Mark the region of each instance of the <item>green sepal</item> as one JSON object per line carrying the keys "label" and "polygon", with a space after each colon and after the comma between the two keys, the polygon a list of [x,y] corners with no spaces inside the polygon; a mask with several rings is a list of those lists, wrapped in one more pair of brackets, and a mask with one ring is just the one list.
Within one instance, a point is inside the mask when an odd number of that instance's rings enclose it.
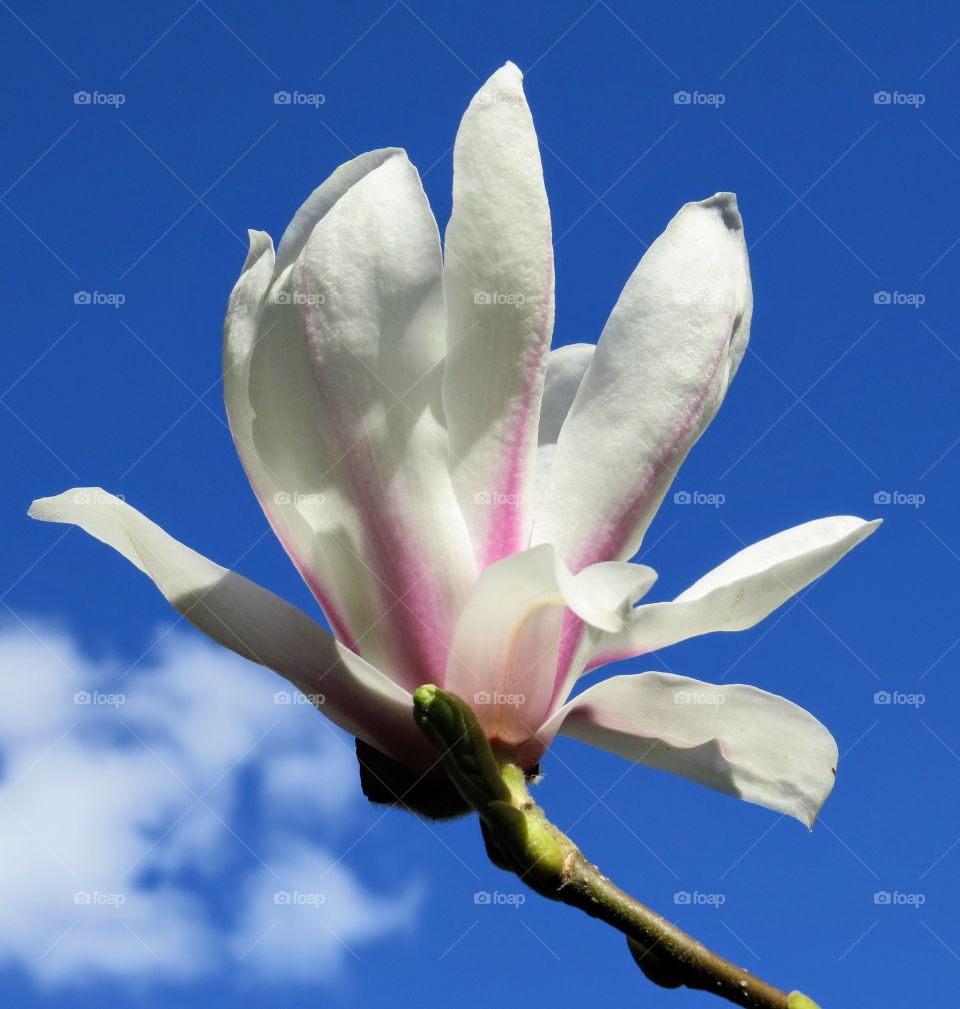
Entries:
{"label": "green sepal", "polygon": [[498,838],[503,849],[510,852],[520,868],[514,867],[532,887],[544,886],[556,888],[564,867],[564,860],[570,848],[561,845],[552,826],[546,822],[540,810],[531,804],[528,809],[521,809],[508,802],[497,801],[489,804],[483,814],[484,819]]}
{"label": "green sepal", "polygon": [[482,837],[487,855],[492,864],[503,871],[517,874],[521,871],[513,857],[503,846],[497,835],[482,817],[478,818]]}
{"label": "green sepal", "polygon": [[481,813],[490,802],[511,802],[511,792],[504,780],[489,743],[473,712],[467,704],[455,695],[430,684],[418,687],[413,696],[415,723],[440,752],[445,770],[465,800]]}

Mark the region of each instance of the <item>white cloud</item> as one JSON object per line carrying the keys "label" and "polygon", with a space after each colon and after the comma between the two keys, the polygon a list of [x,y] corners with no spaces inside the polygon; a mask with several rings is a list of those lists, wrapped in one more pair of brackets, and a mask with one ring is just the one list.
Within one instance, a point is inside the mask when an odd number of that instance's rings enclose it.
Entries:
{"label": "white cloud", "polygon": [[411,924],[418,902],[416,889],[382,896],[365,887],[336,856],[347,844],[330,845],[355,815],[360,799],[350,741],[334,732],[308,704],[282,703],[283,681],[188,633],[172,632],[128,675],[122,663],[87,659],[70,636],[51,628],[0,627],[0,833],[4,838],[4,857],[0,862],[0,965],[18,965],[44,987],[59,987],[105,977],[133,983],[162,977],[165,983],[224,974],[266,980],[318,980],[332,975],[358,944]]}
{"label": "white cloud", "polygon": [[[304,981],[335,967],[342,956],[359,958],[351,946],[372,934],[379,934],[406,926],[409,922],[408,908],[400,902],[371,898],[343,866],[325,853],[302,843],[287,846],[283,853],[284,870],[282,884],[264,867],[247,887],[244,916],[233,947],[238,959],[265,974],[277,973],[280,964],[284,976],[291,980]],[[317,932],[329,928],[327,920],[336,921],[337,932],[327,935],[335,941],[318,946],[313,938]],[[410,901],[416,901],[416,893],[410,893]]]}

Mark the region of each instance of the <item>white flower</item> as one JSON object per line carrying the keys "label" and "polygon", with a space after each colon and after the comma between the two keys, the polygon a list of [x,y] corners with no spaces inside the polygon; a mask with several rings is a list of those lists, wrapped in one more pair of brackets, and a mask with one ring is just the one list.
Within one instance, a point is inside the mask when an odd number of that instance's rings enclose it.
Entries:
{"label": "white flower", "polygon": [[336,637],[293,606],[180,544],[130,506],[97,490],[35,501],[31,516],[79,525],[142,568],[181,614],[221,644],[280,673],[307,694],[324,696],[321,710],[346,730],[416,772],[436,761],[411,719],[411,691],[430,681],[470,702],[487,734],[531,768],[559,732],[811,822],[832,787],[838,750],[827,729],[788,700],[747,685],[713,685],[659,672],[609,678],[570,698],[579,676],[607,662],[648,653],[697,634],[749,628],[833,565],[878,525],[850,516],[809,522],[745,548],[672,601],[635,606],[657,577],[649,568],[630,563],[678,467],[719,408],[748,343],[752,298],[742,222],[732,193],[683,206],[637,266],[595,346],[582,344],[550,351],[554,282],[550,219],[536,137],[517,68],[508,63],[483,86],[464,116],[455,145],[453,208],[443,247],[416,170],[398,148],[369,152],[340,167],[298,210],[275,251],[268,234],[251,231],[249,256],[230,299],[224,330],[224,382],[227,411],[239,455],[271,526],[319,602]]}

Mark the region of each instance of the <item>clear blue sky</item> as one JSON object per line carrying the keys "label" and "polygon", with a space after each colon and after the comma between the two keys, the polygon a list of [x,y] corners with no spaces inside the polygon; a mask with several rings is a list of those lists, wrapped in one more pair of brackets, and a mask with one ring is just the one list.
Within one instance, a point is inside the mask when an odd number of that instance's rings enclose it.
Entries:
{"label": "clear blue sky", "polygon": [[[957,273],[960,262],[960,122],[956,119],[960,13],[954,4],[808,3],[441,2],[76,4],[0,2],[4,350],[0,373],[4,473],[0,653],[3,657],[2,762],[6,835],[16,847],[0,876],[0,966],[10,1006],[206,1006],[419,1004],[478,1006],[520,1001],[707,1007],[708,996],[649,987],[614,933],[542,900],[476,905],[475,892],[518,893],[510,878],[486,864],[475,823],[434,826],[353,799],[354,770],[340,741],[306,709],[272,710],[269,674],[217,656],[181,625],[153,646],[174,621],[161,596],[125,562],[82,534],[26,520],[30,499],[84,483],[119,492],[182,540],[310,610],[310,597],[267,528],[234,454],[220,401],[219,326],[251,226],[278,236],[300,202],[337,164],[366,149],[399,144],[420,168],[439,221],[448,217],[453,132],[478,82],[509,58],[521,67],[540,136],[557,246],[557,342],[593,341],[643,249],[683,202],[736,190],[750,244],[756,305],[751,346],[722,411],[683,468],[676,489],[724,496],[720,507],[665,503],[642,558],[661,573],[657,598],[668,598],[745,543],[814,517],[846,513],[885,518],[883,529],[820,582],[752,632],[689,641],[663,655],[673,672],[756,684],[800,702],[833,729],[842,754],[836,788],[816,829],[564,740],[547,760],[540,800],[609,874],[702,939],[774,983],[807,990],[827,1007],[949,1002],[960,978],[957,880],[960,863],[957,586],[960,582]],[[123,708],[62,705],[79,680],[127,695]],[[282,890],[326,898],[286,910],[260,897]],[[123,906],[86,908],[74,893],[125,894]],[[274,104],[277,91],[324,96],[313,104]],[[111,884],[112,858],[136,867]]]}

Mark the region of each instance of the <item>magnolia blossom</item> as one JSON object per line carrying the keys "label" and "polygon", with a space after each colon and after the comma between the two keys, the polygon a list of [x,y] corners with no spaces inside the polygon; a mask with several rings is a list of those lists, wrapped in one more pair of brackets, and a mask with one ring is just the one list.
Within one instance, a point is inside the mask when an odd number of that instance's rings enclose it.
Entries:
{"label": "magnolia blossom", "polygon": [[753,300],[742,223],[733,193],[683,205],[631,275],[597,342],[550,348],[554,311],[554,273],[550,218],[536,135],[517,68],[508,63],[486,82],[463,115],[454,150],[453,211],[442,243],[416,169],[400,148],[367,152],[337,169],[300,207],[275,250],[268,234],[251,230],[249,255],[229,301],[224,329],[223,376],[226,406],[238,454],[268,521],[320,605],[333,634],[277,596],[184,546],[123,501],[97,490],[75,490],[33,503],[33,518],[77,524],[140,567],[182,615],[222,645],[279,673],[312,697],[332,721],[412,772],[425,774],[438,760],[413,723],[411,693],[424,682],[439,685],[470,703],[489,738],[533,769],[557,732],[812,823],[833,784],[838,750],[828,730],[800,706],[749,685],[707,683],[663,671],[613,676],[576,693],[578,679],[604,664],[653,652],[696,635],[749,628],[832,566],[878,525],[847,515],[810,521],[741,550],[671,601],[637,605],[657,578],[651,568],[631,562],[680,464],[716,413],[746,349]]}

